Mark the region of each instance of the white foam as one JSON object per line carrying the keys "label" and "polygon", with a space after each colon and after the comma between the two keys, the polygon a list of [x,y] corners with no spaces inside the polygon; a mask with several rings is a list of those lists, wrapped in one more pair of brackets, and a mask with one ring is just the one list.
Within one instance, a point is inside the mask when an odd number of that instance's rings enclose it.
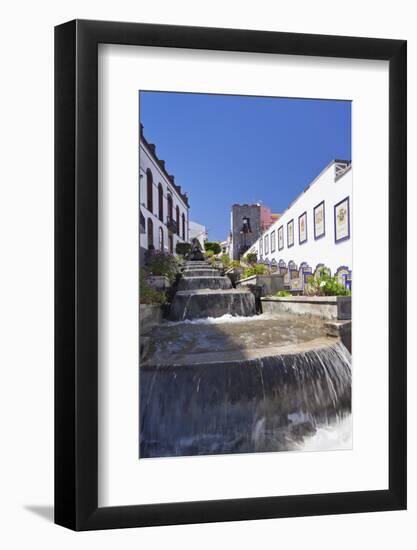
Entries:
{"label": "white foam", "polygon": [[347,450],[352,449],[352,416],[350,415],[329,425],[318,427],[316,432],[313,436],[305,438],[298,450],[307,451],[343,450]]}
{"label": "white foam", "polygon": [[277,317],[272,314],[266,313],[261,315],[247,316],[234,316],[230,314],[226,314],[217,318],[211,317],[196,319],[188,319],[181,321],[163,321],[162,325],[169,326],[174,326],[183,324],[198,325],[213,325],[229,323],[238,323],[274,319]]}

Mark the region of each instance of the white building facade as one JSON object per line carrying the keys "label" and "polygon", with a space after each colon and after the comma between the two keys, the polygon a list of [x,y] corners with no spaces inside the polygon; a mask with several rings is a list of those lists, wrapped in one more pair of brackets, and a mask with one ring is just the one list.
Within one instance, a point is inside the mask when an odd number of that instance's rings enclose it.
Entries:
{"label": "white building facade", "polygon": [[342,281],[351,280],[352,262],[352,171],[350,161],[334,160],[306,187],[302,194],[297,197],[279,219],[264,232],[248,251],[257,253],[258,261],[273,267],[279,267],[296,270],[304,269],[313,273],[318,267],[325,266],[329,268],[332,275],[343,275]]}
{"label": "white building facade", "polygon": [[153,249],[171,253],[175,253],[177,242],[189,242],[189,204],[187,195],[181,191],[181,187],[175,184],[174,177],[166,171],[165,162],[157,157],[155,145],[148,143],[143,134],[142,124],[140,128],[139,173],[140,190],[139,188],[140,239],[141,259],[145,250]]}
{"label": "white building facade", "polygon": [[203,225],[193,221],[189,221],[189,240],[190,242],[195,238],[199,241],[203,250],[204,250],[204,244],[207,240],[208,239],[208,235],[206,227]]}

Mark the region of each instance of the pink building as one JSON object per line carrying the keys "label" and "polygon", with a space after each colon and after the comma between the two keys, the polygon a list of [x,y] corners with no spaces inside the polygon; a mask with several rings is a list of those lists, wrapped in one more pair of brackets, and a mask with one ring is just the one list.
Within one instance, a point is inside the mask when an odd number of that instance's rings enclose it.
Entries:
{"label": "pink building", "polygon": [[273,214],[270,208],[266,206],[262,205],[260,205],[260,220],[261,230],[264,231],[268,229],[272,224],[280,218],[280,214]]}

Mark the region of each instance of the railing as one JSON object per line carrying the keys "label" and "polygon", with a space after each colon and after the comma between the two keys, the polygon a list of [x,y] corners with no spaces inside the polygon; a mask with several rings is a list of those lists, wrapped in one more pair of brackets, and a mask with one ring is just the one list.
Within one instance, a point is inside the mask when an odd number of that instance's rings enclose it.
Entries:
{"label": "railing", "polygon": [[169,216],[168,215],[166,224],[169,231],[173,233],[177,233],[177,223],[175,219]]}

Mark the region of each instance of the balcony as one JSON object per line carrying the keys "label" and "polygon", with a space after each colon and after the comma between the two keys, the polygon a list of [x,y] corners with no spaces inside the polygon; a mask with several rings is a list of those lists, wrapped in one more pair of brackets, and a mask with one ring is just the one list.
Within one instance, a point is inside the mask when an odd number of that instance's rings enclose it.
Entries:
{"label": "balcony", "polygon": [[177,231],[177,223],[172,217],[168,216],[167,219],[166,224],[169,232],[175,233],[176,235]]}

